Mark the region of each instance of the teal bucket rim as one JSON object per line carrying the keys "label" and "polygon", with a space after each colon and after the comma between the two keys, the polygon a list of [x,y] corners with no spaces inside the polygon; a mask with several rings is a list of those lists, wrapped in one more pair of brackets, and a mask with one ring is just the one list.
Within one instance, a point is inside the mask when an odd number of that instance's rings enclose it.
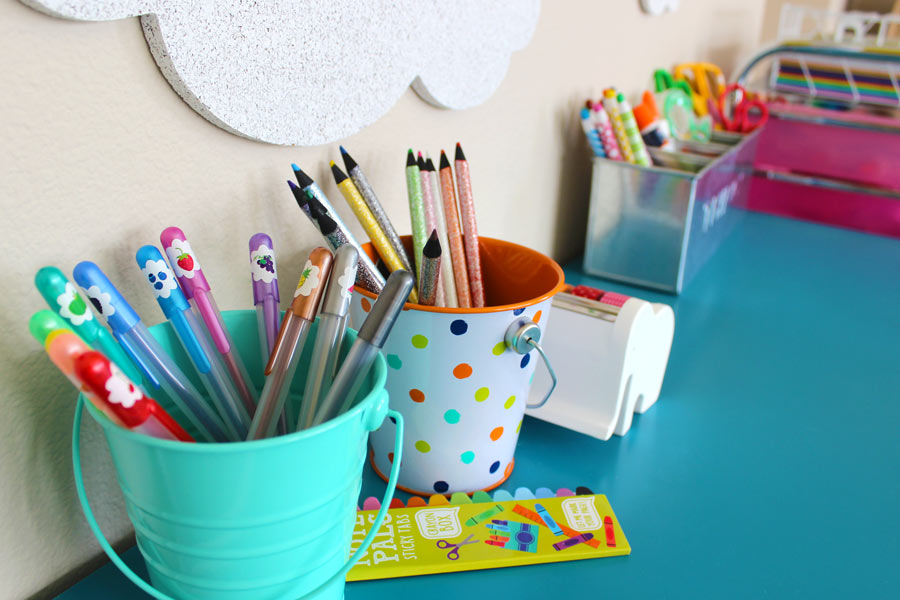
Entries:
{"label": "teal bucket rim", "polygon": [[[376,402],[379,395],[386,392],[385,388],[387,372],[386,360],[380,349],[371,368],[375,369],[375,380],[369,393],[354,406],[342,414],[318,425],[305,430],[258,440],[242,440],[234,442],[201,442],[187,443],[180,441],[157,438],[117,425],[103,415],[81,392],[76,400],[82,400],[94,420],[106,431],[110,431],[125,438],[150,446],[157,446],[162,448],[183,450],[187,452],[198,452],[221,453],[242,451],[248,448],[261,449],[278,447],[312,435],[321,433],[344,424],[365,410],[365,405],[370,402]],[[348,326],[346,331],[351,339],[355,341],[358,331]],[[171,328],[167,321],[149,327],[151,334],[156,327]],[[245,312],[240,310],[222,312]]]}

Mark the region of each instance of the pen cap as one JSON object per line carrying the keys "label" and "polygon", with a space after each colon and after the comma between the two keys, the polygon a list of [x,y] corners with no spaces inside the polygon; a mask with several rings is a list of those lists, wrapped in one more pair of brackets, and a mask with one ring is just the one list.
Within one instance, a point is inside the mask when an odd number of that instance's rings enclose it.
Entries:
{"label": "pen cap", "polygon": [[29,321],[29,330],[33,337],[40,343],[45,346],[52,340],[56,333],[67,332],[71,332],[70,326],[57,314],[49,310],[42,310],[34,313]]}
{"label": "pen cap", "polygon": [[317,307],[330,272],[333,258],[331,252],[323,247],[316,247],[311,252],[303,268],[290,308],[291,312],[295,315],[310,321],[314,319]]}
{"label": "pen cap", "polygon": [[358,338],[362,339],[379,348],[383,346],[399,314],[407,300],[413,288],[415,281],[411,273],[403,270],[398,270],[391,273],[367,317],[360,328]]}
{"label": "pen cap", "polygon": [[160,241],[168,258],[172,268],[185,295],[189,299],[193,298],[196,289],[209,291],[210,287],[203,273],[191,247],[182,230],[177,227],[168,227],[161,232]]}
{"label": "pen cap", "polygon": [[149,403],[141,390],[99,352],[89,351],[77,357],[74,362],[75,376],[83,385],[114,412],[128,428],[143,424],[150,415]]}
{"label": "pen cap", "polygon": [[321,312],[340,316],[344,316],[348,313],[351,296],[355,282],[358,263],[358,251],[351,244],[345,244],[336,250],[330,276],[322,307]]}
{"label": "pen cap", "polygon": [[35,276],[35,284],[39,292],[51,308],[68,321],[70,327],[89,343],[96,339],[99,327],[90,308],[77,289],[67,278],[60,269],[52,266],[47,266],[39,269]]}
{"label": "pen cap", "polygon": [[276,304],[280,301],[277,278],[274,248],[271,237],[264,233],[257,233],[251,237],[249,241],[250,267],[252,280],[253,300],[255,305],[263,302],[266,297],[273,297]]}
{"label": "pen cap", "polygon": [[73,278],[86,294],[90,302],[96,310],[106,321],[114,333],[121,334],[127,332],[140,322],[140,318],[99,267],[91,261],[82,261],[76,265],[73,271]]}
{"label": "pen cap", "polygon": [[182,312],[191,307],[178,285],[175,276],[159,250],[155,246],[145,245],[136,252],[136,261],[145,279],[149,284],[160,307],[168,319],[172,319],[174,314]]}

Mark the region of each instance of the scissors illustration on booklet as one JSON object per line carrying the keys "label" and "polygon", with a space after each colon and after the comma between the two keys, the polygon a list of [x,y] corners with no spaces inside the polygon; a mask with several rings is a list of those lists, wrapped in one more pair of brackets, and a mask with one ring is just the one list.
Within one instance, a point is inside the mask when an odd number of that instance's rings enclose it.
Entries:
{"label": "scissors illustration on booklet", "polygon": [[474,535],[470,535],[459,543],[450,543],[445,540],[438,540],[437,547],[441,549],[451,549],[447,554],[447,558],[450,560],[457,560],[459,557],[459,550],[461,546],[472,544],[476,544],[479,540],[473,539]]}

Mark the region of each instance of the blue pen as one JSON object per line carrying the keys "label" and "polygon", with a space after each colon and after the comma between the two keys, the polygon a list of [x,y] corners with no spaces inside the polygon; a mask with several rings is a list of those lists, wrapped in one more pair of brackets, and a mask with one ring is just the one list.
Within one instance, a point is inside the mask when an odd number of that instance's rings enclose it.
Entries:
{"label": "blue pen", "polygon": [[116,339],[143,374],[151,386],[164,392],[207,441],[226,441],[227,437],[220,419],[205,402],[186,376],[171,359],[141,321],[139,316],[95,263],[83,260],[73,269],[73,278],[85,293],[96,310],[106,321]]}
{"label": "blue pen", "polygon": [[233,441],[243,440],[247,435],[250,418],[240,399],[239,395],[212,350],[190,305],[178,285],[174,274],[158,249],[150,244],[140,248],[136,254],[137,264],[152,290],[161,309],[172,325],[185,350],[192,361],[214,405],[225,425],[227,432]]}

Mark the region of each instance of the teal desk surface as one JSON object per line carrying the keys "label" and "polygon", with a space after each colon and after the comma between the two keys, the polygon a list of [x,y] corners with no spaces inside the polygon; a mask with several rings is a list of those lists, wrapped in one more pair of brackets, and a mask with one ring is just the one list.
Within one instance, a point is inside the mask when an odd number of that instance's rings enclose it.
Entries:
{"label": "teal desk surface", "polygon": [[[630,433],[604,442],[527,417],[524,423],[512,475],[504,489],[585,486],[608,497],[634,550],[626,557],[348,584],[347,600],[413,598],[545,598],[548,594],[619,598],[900,597],[900,254],[900,240],[750,213],[680,296],[675,297],[610,283],[583,275],[575,262],[567,270],[568,282],[587,284],[673,305],[676,315],[675,339],[660,399],[645,415],[637,415]],[[58,597],[65,600],[146,598],[108,563]],[[362,496],[381,495],[385,485],[367,467]],[[128,562],[144,572],[140,554],[133,548],[124,554]]]}

